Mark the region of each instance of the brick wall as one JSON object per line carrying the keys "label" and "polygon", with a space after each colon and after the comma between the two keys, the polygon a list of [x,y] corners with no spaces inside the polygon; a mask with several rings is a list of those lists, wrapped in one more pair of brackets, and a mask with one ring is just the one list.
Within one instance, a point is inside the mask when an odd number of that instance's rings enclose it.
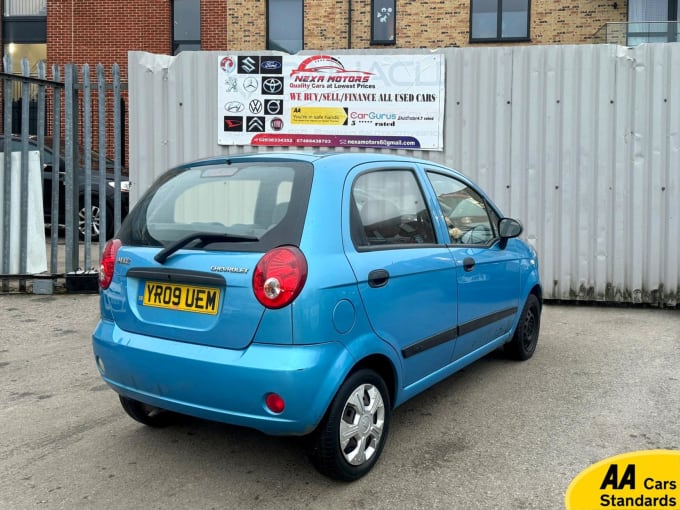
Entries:
{"label": "brick wall", "polygon": [[[48,63],[120,63],[123,80],[127,79],[127,50],[140,50],[167,54],[171,52],[171,0],[120,0],[112,3],[99,0],[48,0],[47,32],[48,36]],[[577,44],[589,42],[592,35],[606,22],[627,20],[627,0],[619,0],[617,10],[613,6],[614,0],[532,0],[531,5],[530,35],[532,44]],[[457,46],[469,46],[470,0],[433,0],[417,2],[397,0],[397,31],[395,48],[431,48]],[[305,0],[304,39],[305,49],[370,49],[371,0]],[[201,0],[201,22],[202,50],[263,50],[266,46],[266,0]],[[352,27],[349,31],[350,3]]]}
{"label": "brick wall", "polygon": [[228,4],[231,3],[226,0],[201,0],[201,46],[202,50],[221,50],[228,48],[229,19]]}
{"label": "brick wall", "polygon": [[[607,22],[625,22],[627,18],[627,0],[619,0],[615,9],[613,0],[532,0],[531,5],[530,28],[531,44],[580,44],[590,42],[592,35]],[[434,0],[415,2],[396,0],[397,19],[396,48],[430,48],[460,46],[469,46],[470,0]],[[305,49],[362,49],[371,48],[371,0],[305,0],[304,39]],[[228,2],[227,8],[227,35],[223,46],[211,44],[210,49],[253,50],[264,49],[266,44],[266,0],[240,0]],[[211,28],[217,24],[221,25],[224,21],[218,16],[211,20],[203,16],[202,26]],[[349,35],[348,24],[350,2],[352,6],[351,47],[348,39]],[[214,0],[209,4],[222,4]]]}
{"label": "brick wall", "polygon": [[[226,22],[227,32],[226,45],[218,49],[243,50],[262,50],[266,48],[266,0],[229,0],[227,8],[227,18]],[[203,20],[202,23],[213,23],[213,20]]]}
{"label": "brick wall", "polygon": [[48,0],[47,32],[48,46],[47,54],[48,64],[83,63],[109,65],[115,63],[121,64],[121,73],[123,80],[127,82],[127,50],[142,50],[157,53],[169,53],[171,49],[171,2],[167,0],[118,0],[114,2],[103,2],[99,0]]}
{"label": "brick wall", "polygon": [[[113,2],[103,2],[99,0],[48,0],[47,33],[47,60],[50,77],[52,64],[62,65],[67,63],[90,64],[90,80],[96,83],[95,66],[100,63],[105,66],[107,80],[111,79],[111,66],[115,63],[120,64],[121,82],[127,82],[127,51],[138,50],[167,54],[171,52],[171,2],[167,0],[148,0],[144,1],[120,0]],[[113,116],[112,94],[108,93],[106,108],[107,122],[107,155],[112,156],[113,140],[112,122]],[[93,96],[93,142],[97,145],[97,100]],[[123,141],[128,141],[127,125],[123,134]],[[123,103],[127,106],[127,94],[122,92]]]}
{"label": "brick wall", "polygon": [[544,1],[532,2],[532,14],[531,35],[532,43],[539,44],[578,44],[591,42],[591,38],[606,22],[627,22],[627,0],[616,2],[619,8],[613,9],[614,1],[570,1],[562,0]]}

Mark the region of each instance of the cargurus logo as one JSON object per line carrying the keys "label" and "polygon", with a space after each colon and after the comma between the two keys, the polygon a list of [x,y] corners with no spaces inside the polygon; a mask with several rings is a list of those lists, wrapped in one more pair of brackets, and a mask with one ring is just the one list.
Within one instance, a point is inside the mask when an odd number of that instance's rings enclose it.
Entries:
{"label": "cargurus logo", "polygon": [[350,119],[367,120],[396,120],[397,116],[395,113],[365,112],[350,112]]}

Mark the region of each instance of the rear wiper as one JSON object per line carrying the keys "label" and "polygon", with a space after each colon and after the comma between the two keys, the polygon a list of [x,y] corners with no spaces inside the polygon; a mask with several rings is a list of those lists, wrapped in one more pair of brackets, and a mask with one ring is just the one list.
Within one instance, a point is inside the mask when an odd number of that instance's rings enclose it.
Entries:
{"label": "rear wiper", "polygon": [[255,242],[259,240],[257,237],[251,236],[231,234],[224,233],[220,234],[201,232],[194,232],[174,242],[156,254],[154,258],[157,262],[163,264],[172,254],[196,240],[201,240],[204,246],[210,244],[218,242]]}

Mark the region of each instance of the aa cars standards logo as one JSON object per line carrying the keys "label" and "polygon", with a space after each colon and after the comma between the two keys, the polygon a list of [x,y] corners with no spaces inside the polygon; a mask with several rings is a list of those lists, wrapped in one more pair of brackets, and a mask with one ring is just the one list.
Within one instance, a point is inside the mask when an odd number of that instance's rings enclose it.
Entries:
{"label": "aa cars standards logo", "polygon": [[565,495],[565,505],[567,510],[597,510],[608,508],[635,510],[642,509],[660,509],[677,508],[680,504],[680,451],[666,450],[649,450],[628,453],[609,458],[592,465],[579,474],[570,484]]}

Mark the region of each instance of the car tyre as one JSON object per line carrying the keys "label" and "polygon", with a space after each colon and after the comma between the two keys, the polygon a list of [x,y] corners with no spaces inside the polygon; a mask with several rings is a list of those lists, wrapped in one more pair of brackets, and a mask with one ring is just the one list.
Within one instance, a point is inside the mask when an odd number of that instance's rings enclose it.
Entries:
{"label": "car tyre", "polygon": [[512,339],[509,343],[505,344],[505,351],[511,358],[522,361],[526,360],[532,357],[536,348],[539,334],[540,326],[541,305],[538,299],[534,294],[530,294],[525,304],[518,324]]}
{"label": "car tyre", "polygon": [[377,461],[385,444],[390,423],[391,407],[389,392],[383,379],[373,370],[361,369],[348,377],[337,392],[324,418],[312,437],[312,450],[310,456],[314,465],[319,472],[331,478],[346,481],[353,481],[363,476],[371,470]]}
{"label": "car tyre", "polygon": [[120,403],[127,414],[136,421],[145,425],[156,428],[161,428],[167,426],[171,423],[172,413],[156,407],[148,405],[133,399],[119,395]]}
{"label": "car tyre", "polygon": [[[101,232],[101,217],[99,205],[99,199],[98,195],[92,195],[91,202],[91,240],[98,240]],[[80,205],[78,213],[78,225],[79,235],[81,239],[85,239],[85,231],[86,211],[84,205],[84,200],[81,195],[80,201]],[[107,203],[106,208],[106,229],[104,233],[107,240],[113,237],[114,232],[113,229],[114,220],[112,207]]]}

